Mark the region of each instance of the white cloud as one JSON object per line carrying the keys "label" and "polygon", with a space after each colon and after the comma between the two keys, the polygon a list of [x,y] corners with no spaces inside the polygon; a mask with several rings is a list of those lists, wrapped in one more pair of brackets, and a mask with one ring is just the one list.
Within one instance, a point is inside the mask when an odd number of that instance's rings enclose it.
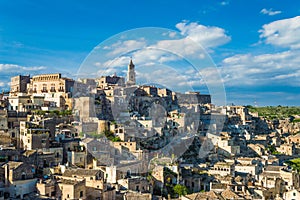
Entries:
{"label": "white cloud", "polygon": [[276,81],[276,79],[279,80],[293,79],[295,78],[299,79],[300,77],[300,70],[296,71],[292,73],[289,73],[280,75],[276,75],[274,78]]}
{"label": "white cloud", "polygon": [[224,6],[229,5],[229,1],[223,1],[219,4],[222,6]]}
{"label": "white cloud", "polygon": [[8,89],[9,84],[11,76],[21,75],[25,75],[32,74],[41,73],[41,71],[44,71],[48,68],[44,66],[39,66],[27,67],[14,64],[0,64],[0,76],[1,80],[0,84],[0,88],[3,88]]}
{"label": "white cloud", "polygon": [[154,83],[160,85],[161,85],[174,91],[192,91],[194,87],[198,87],[201,85],[206,85],[202,83],[201,82],[201,77],[197,71],[193,70],[194,74],[189,72],[193,69],[189,66],[186,66],[187,71],[189,71],[187,74],[183,68],[174,68],[173,66],[161,65],[156,65],[158,64],[150,66],[140,66],[140,67],[136,69],[137,75],[137,82],[145,84],[150,83]]}
{"label": "white cloud", "polygon": [[95,56],[95,60],[91,65],[101,68],[127,66],[129,54],[133,57],[134,61],[137,65],[144,65],[155,62],[160,63],[164,63],[172,61],[177,61],[186,58],[206,59],[207,53],[204,51],[225,44],[231,40],[230,36],[226,35],[225,30],[218,27],[205,26],[194,22],[190,23],[184,21],[176,25],[180,32],[177,36],[175,31],[169,31],[162,34],[164,39],[156,38],[150,38],[155,42],[148,40],[145,38],[141,38],[126,40],[125,37],[110,45],[105,46],[100,49],[96,48],[100,53],[104,51],[107,59],[100,61]]}
{"label": "white cloud", "polygon": [[273,11],[272,7],[271,9],[268,9],[264,8],[259,12],[262,14],[268,15],[271,16],[277,15],[282,13],[282,11]]}
{"label": "white cloud", "polygon": [[119,54],[122,53],[143,48],[146,46],[146,42],[142,37],[141,39],[133,40],[129,40],[119,41],[110,46],[105,46],[104,49],[107,50],[111,50],[108,55],[110,56],[114,56]]}
{"label": "white cloud", "polygon": [[46,69],[46,67],[42,66],[30,67],[26,67],[18,65],[12,64],[0,64],[0,71],[4,73],[13,72],[17,73],[28,72],[42,70]]}
{"label": "white cloud", "polygon": [[273,85],[280,84],[292,86],[300,86],[299,76],[300,74],[300,60],[299,56],[300,51],[292,50],[271,54],[263,54],[259,55],[245,54],[237,55],[227,58],[223,60],[223,64],[220,70],[223,75],[223,78],[227,86],[239,86],[246,85],[250,86],[269,85]]}
{"label": "white cloud", "polygon": [[176,28],[178,28],[184,36],[186,36],[190,38],[201,45],[205,48],[212,48],[223,45],[227,43],[231,40],[231,37],[227,35],[224,29],[218,27],[212,26],[205,26],[194,22],[190,23],[184,21],[180,23],[176,24]]}
{"label": "white cloud", "polygon": [[[85,65],[89,69],[83,69],[82,72],[89,72],[96,71],[96,76],[110,75],[115,72],[119,75],[126,75],[127,66],[131,56],[137,68],[136,68],[138,83],[143,83],[152,82],[167,86],[169,88],[178,91],[184,91],[191,90],[192,87],[205,87],[206,83],[216,82],[213,79],[204,81],[198,71],[190,65],[195,64],[199,67],[205,68],[215,66],[207,55],[206,50],[210,50],[221,45],[228,43],[231,39],[222,28],[210,26],[206,26],[196,23],[180,22],[176,26],[180,32],[164,30],[158,34],[154,34],[152,38],[141,38],[133,39],[129,36],[115,40],[112,44],[100,48],[98,47],[92,56],[92,61],[90,65]],[[212,75],[205,73],[206,77],[212,77]]]}
{"label": "white cloud", "polygon": [[[165,34],[169,35],[169,39],[164,39],[160,40],[158,39],[156,43],[149,44],[145,38],[141,38],[134,40],[129,40],[119,41],[109,46],[106,46],[102,49],[108,51],[107,56],[113,57],[126,52],[134,51],[133,56],[137,64],[150,62],[155,61],[162,62],[166,62],[181,59],[180,57],[192,56],[200,59],[204,59],[206,54],[205,50],[201,47],[208,49],[216,47],[225,44],[231,40],[230,36],[226,35],[225,30],[218,27],[214,27],[206,26],[196,23],[181,22],[175,25],[179,30],[182,36],[181,38],[175,38],[176,32],[171,31]],[[113,65],[115,66],[120,64],[124,64],[124,62],[120,63],[121,59],[116,59],[112,58],[112,59],[104,63],[104,67],[111,63],[113,59],[114,61]],[[98,66],[102,64],[95,61],[94,65]]]}
{"label": "white cloud", "polygon": [[296,49],[296,48],[300,48],[300,16],[295,16],[297,17],[275,21],[268,24],[263,25],[263,28],[258,32],[262,33],[260,34],[260,38],[265,41],[265,43],[281,47],[286,47]]}

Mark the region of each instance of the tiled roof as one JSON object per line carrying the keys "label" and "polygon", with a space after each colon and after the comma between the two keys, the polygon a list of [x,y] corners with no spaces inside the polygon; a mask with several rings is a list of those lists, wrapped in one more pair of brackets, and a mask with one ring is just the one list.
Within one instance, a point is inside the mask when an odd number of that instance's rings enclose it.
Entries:
{"label": "tiled roof", "polygon": [[79,176],[85,177],[86,176],[94,176],[100,171],[102,170],[86,169],[66,169],[64,173],[63,172],[63,176],[69,177],[73,177],[74,175]]}
{"label": "tiled roof", "polygon": [[241,199],[241,197],[240,197],[235,193],[229,189],[224,190],[222,193],[221,191],[221,196],[225,199]]}
{"label": "tiled roof", "polygon": [[35,152],[36,154],[36,150],[27,150],[22,154],[27,157],[28,157],[34,154]]}
{"label": "tiled roof", "polygon": [[190,200],[216,200],[220,198],[216,195],[216,193],[212,191],[208,191],[210,192],[199,193],[195,193],[188,195],[185,196],[185,198],[188,198]]}
{"label": "tiled roof", "polygon": [[7,164],[8,164],[10,169],[14,168],[15,169],[22,165],[24,163],[22,162],[9,161]]}

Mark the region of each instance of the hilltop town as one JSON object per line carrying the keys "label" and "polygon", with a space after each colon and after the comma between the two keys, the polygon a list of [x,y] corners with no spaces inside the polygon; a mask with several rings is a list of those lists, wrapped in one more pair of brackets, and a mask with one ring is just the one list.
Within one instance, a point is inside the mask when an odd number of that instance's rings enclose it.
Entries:
{"label": "hilltop town", "polygon": [[193,200],[204,199],[300,199],[300,154],[300,117],[296,115],[280,119],[261,116],[246,106],[225,105],[219,106],[212,104],[211,95],[193,91],[178,92],[152,85],[137,85],[134,62],[130,59],[126,78],[117,75],[88,78],[81,78],[75,81],[58,73],[29,76],[18,75],[11,78],[9,93],[0,93],[0,199],[102,199],[106,200],[165,199]]}

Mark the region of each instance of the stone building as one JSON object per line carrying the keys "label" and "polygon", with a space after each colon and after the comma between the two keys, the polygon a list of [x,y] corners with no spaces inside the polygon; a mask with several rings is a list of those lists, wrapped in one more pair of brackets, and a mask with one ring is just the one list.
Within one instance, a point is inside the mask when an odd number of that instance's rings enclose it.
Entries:
{"label": "stone building", "polygon": [[4,165],[5,171],[5,178],[6,184],[12,183],[13,181],[30,179],[34,178],[35,170],[35,166],[26,164],[26,163],[21,162],[9,161],[8,163]]}
{"label": "stone building", "polygon": [[64,179],[80,179],[85,180],[86,192],[86,194],[87,198],[92,199],[101,199],[104,191],[107,191],[107,186],[105,182],[104,172],[100,169],[83,169],[77,168],[79,169],[66,169],[63,174],[62,177]]}
{"label": "stone building", "polygon": [[27,85],[30,81],[30,77],[29,75],[25,76],[19,75],[17,76],[11,77],[11,81],[10,86],[11,87],[10,92],[11,96],[12,94],[14,95],[18,93],[26,93],[27,91]]}
{"label": "stone building", "polygon": [[33,150],[38,149],[49,148],[49,135],[50,131],[51,130],[42,128],[38,125],[37,125],[30,123],[23,121],[25,122],[20,122],[20,147],[25,150]]}
{"label": "stone building", "polygon": [[204,94],[200,94],[200,92],[187,92],[183,94],[181,93],[176,93],[176,95],[178,103],[182,105],[187,104],[210,104],[211,102],[211,96],[209,95]]}
{"label": "stone building", "polygon": [[86,191],[85,180],[75,179],[63,179],[59,181],[58,182],[58,190],[57,195],[58,199],[67,199],[65,200],[78,199],[85,200],[86,198]]}
{"label": "stone building", "polygon": [[75,150],[71,151],[68,151],[67,154],[67,160],[70,164],[83,167],[86,165],[87,159],[86,153],[85,150]]}
{"label": "stone building", "polygon": [[275,149],[279,152],[279,153],[291,156],[294,155],[295,151],[295,146],[292,144],[281,144],[280,146]]}
{"label": "stone building", "polygon": [[261,156],[265,154],[265,146],[261,144],[251,144],[253,143],[247,145],[250,150],[254,152],[258,155]]}
{"label": "stone building", "polygon": [[115,142],[113,143],[115,148],[120,150],[121,152],[122,147],[128,148],[127,149],[131,152],[135,152],[137,149],[136,144],[137,146],[136,142]]}
{"label": "stone building", "polygon": [[76,117],[82,122],[86,122],[90,121],[90,118],[92,118],[96,117],[95,106],[95,100],[91,97],[80,97],[74,99],[74,108],[73,108],[75,112]]}
{"label": "stone building", "polygon": [[295,172],[290,171],[286,170],[284,166],[272,166],[270,165],[265,168],[265,170],[259,176],[259,180],[262,186],[267,188],[271,188],[275,187],[277,179],[281,179],[283,183],[285,186],[286,187],[290,186],[299,187],[299,174],[298,174]]}
{"label": "stone building", "polygon": [[283,198],[286,200],[293,200],[300,199],[300,193],[299,189],[292,189],[287,191],[283,194]]}
{"label": "stone building", "polygon": [[153,96],[157,96],[158,94],[158,88],[154,86],[150,86],[144,85],[139,88],[143,90],[148,94],[146,95]]}
{"label": "stone building", "polygon": [[74,80],[68,78],[62,77],[60,73],[56,73],[58,74],[45,74],[33,76],[30,80],[30,83],[27,84],[28,92],[28,94],[35,96],[44,96],[46,101],[53,102],[54,102],[56,107],[67,108],[72,108],[72,100],[71,100],[73,89],[74,84]]}
{"label": "stone building", "polygon": [[27,106],[24,106],[31,102],[30,97],[31,96],[25,95],[14,95],[9,97],[9,101],[8,104],[9,102],[8,110],[23,111],[25,111],[25,107]]}
{"label": "stone building", "polygon": [[171,97],[172,99],[172,91],[166,88],[157,88],[157,95],[161,97]]}
{"label": "stone building", "polygon": [[64,93],[70,93],[72,92],[72,88],[74,84],[74,80],[67,78],[62,77],[60,73],[56,74],[47,74],[37,75],[32,77],[28,86],[28,92],[32,94],[32,93],[37,94],[53,93],[57,92]]}
{"label": "stone building", "polygon": [[35,166],[21,162],[9,161],[3,166],[4,168],[4,173],[6,192],[7,192],[9,197],[14,198],[23,199],[24,195],[27,194],[34,192],[37,179],[33,176],[35,176]]}
{"label": "stone building", "polygon": [[123,86],[125,85],[125,81],[124,77],[120,77],[115,74],[112,76],[103,76],[96,80],[97,82],[97,87],[104,90],[111,89],[115,87],[116,86]]}
{"label": "stone building", "polygon": [[300,134],[295,134],[297,135],[291,135],[287,137],[287,141],[289,144],[293,143],[299,145],[300,143]]}
{"label": "stone building", "polygon": [[151,200],[153,199],[152,194],[148,193],[141,193],[135,192],[129,191],[131,192],[126,192],[124,195],[124,199],[129,200],[142,200],[140,199],[147,200]]}
{"label": "stone building", "polygon": [[143,192],[149,192],[150,190],[150,184],[147,180],[146,178],[140,177],[133,177],[131,178],[124,179],[120,179],[119,178],[118,183],[120,186],[120,190],[129,190],[133,191],[145,193]]}
{"label": "stone building", "polygon": [[209,171],[208,170],[209,174],[216,175],[226,176],[229,175],[234,176],[235,172],[235,165],[230,163],[220,162],[216,163]]}
{"label": "stone building", "polygon": [[8,125],[7,112],[6,110],[0,110],[0,130],[6,130],[8,129]]}
{"label": "stone building", "polygon": [[36,185],[37,191],[39,195],[47,197],[51,197],[54,198],[56,194],[56,181],[52,179],[48,179],[43,181],[41,179]]}

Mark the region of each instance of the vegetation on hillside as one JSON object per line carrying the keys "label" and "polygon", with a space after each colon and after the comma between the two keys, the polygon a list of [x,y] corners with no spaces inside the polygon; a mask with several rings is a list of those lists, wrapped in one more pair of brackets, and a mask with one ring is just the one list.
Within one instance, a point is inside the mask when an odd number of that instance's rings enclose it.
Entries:
{"label": "vegetation on hillside", "polygon": [[179,184],[175,185],[173,189],[175,194],[178,194],[180,196],[187,195],[189,192],[187,187]]}
{"label": "vegetation on hillside", "polygon": [[72,110],[66,110],[58,111],[60,110],[46,111],[40,110],[36,110],[32,112],[38,115],[46,115],[50,117],[57,116],[68,116],[72,115]]}
{"label": "vegetation on hillside", "polygon": [[277,151],[275,145],[268,145],[267,150],[270,154],[275,155],[280,155],[280,152]]}
{"label": "vegetation on hillside", "polygon": [[[273,106],[259,107],[247,106],[250,112],[254,113],[257,112],[259,116],[266,117],[264,118],[271,119],[282,119],[297,115],[299,115],[300,117],[300,107],[292,106],[282,106],[278,105],[280,106]],[[300,119],[295,119],[296,121],[299,120],[300,122]]]}
{"label": "vegetation on hillside", "polygon": [[300,158],[297,158],[295,159],[290,160],[284,162],[294,170],[298,172],[300,172]]}
{"label": "vegetation on hillside", "polygon": [[112,141],[113,142],[118,142],[122,141],[120,138],[120,137],[114,135],[114,133],[108,130],[106,130],[101,134],[104,134],[108,140]]}

